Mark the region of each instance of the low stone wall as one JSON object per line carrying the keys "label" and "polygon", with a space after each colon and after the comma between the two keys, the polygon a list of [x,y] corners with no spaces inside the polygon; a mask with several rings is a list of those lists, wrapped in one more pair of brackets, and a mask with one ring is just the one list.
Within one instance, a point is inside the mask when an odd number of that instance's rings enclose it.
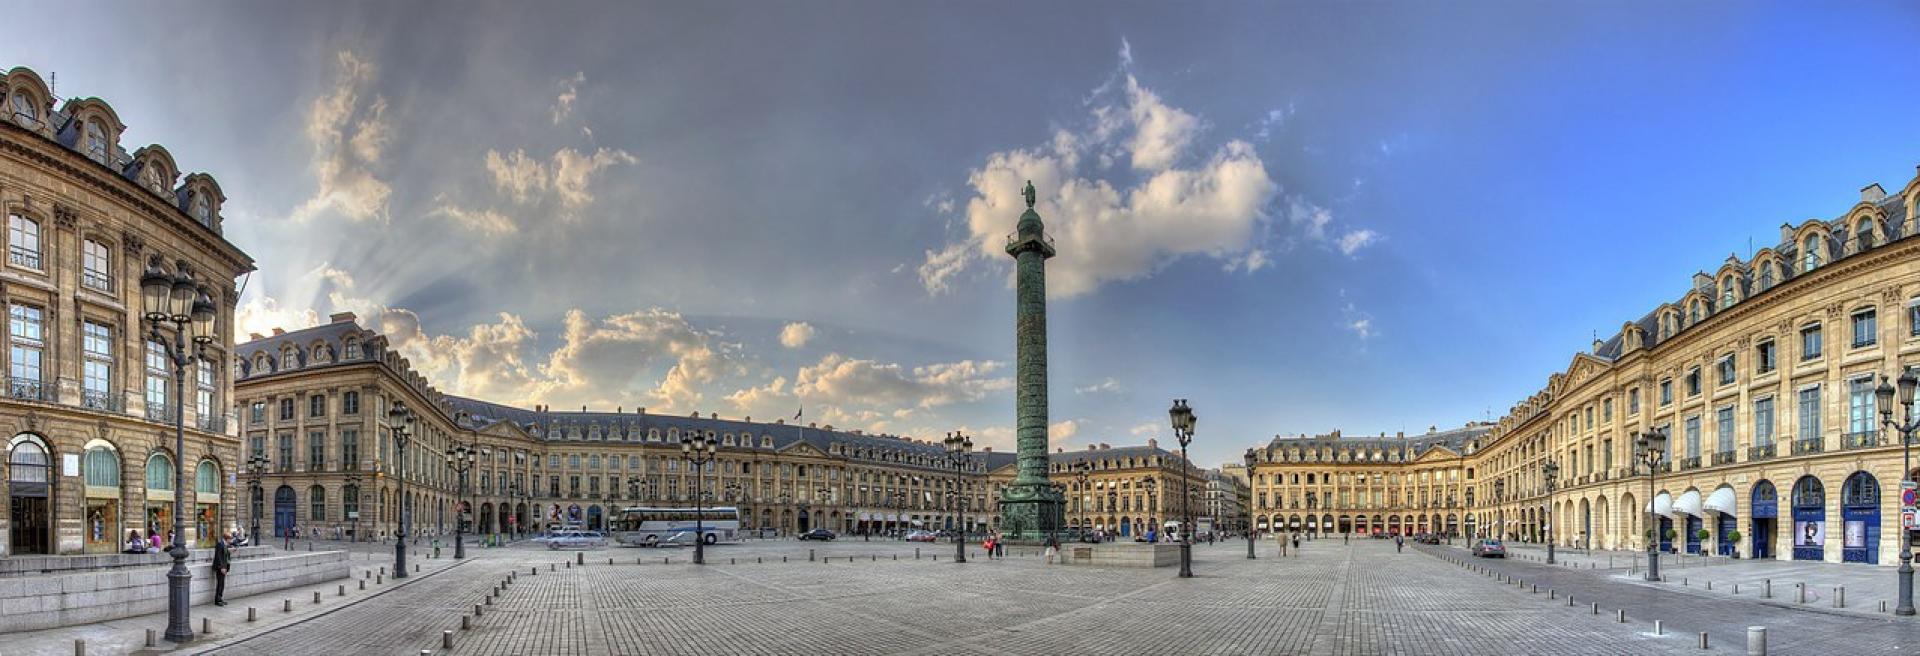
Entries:
{"label": "low stone wall", "polygon": [[1179,565],[1179,546],[1175,544],[1153,543],[1104,543],[1098,544],[1068,543],[1061,546],[1061,564],[1118,567],[1155,568]]}
{"label": "low stone wall", "polygon": [[[167,605],[167,572],[172,562],[164,556],[126,555],[130,559],[158,558],[157,564],[113,564],[92,569],[63,568],[64,573],[0,578],[0,633],[77,625],[166,611]],[[351,568],[346,551],[275,553],[263,548],[253,557],[233,559],[225,593],[231,598],[347,578]],[[203,558],[197,550],[187,566],[192,575],[192,600],[195,605],[211,602],[214,594],[209,549]]]}

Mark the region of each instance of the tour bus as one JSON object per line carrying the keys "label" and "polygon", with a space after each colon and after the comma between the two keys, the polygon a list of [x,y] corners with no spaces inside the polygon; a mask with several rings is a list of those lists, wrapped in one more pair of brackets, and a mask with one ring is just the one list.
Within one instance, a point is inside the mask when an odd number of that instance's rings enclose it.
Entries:
{"label": "tour bus", "polygon": [[703,508],[697,514],[693,508],[661,508],[633,507],[624,509],[610,520],[611,533],[618,543],[637,546],[657,546],[663,544],[677,544],[690,545],[695,538],[696,517],[705,543],[711,545],[723,540],[735,541],[740,527],[739,510],[733,507]]}

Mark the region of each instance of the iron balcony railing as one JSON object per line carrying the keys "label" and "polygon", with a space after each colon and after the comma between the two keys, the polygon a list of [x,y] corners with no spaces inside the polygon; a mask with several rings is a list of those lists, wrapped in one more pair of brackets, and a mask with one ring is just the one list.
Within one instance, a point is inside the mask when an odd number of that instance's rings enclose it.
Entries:
{"label": "iron balcony railing", "polygon": [[1684,457],[1681,461],[1681,469],[1697,469],[1701,467],[1701,457],[1697,455]]}
{"label": "iron balcony railing", "polygon": [[9,252],[9,256],[10,262],[16,265],[22,266],[38,270],[42,268],[42,260],[39,252],[18,247],[10,247]]}
{"label": "iron balcony railing", "polygon": [[201,430],[205,432],[216,433],[224,433],[226,425],[226,417],[219,415],[209,415],[200,415],[196,421],[196,426]]}
{"label": "iron balcony railing", "polygon": [[1758,461],[1770,459],[1776,456],[1777,446],[1774,442],[1750,447],[1748,451],[1748,461]]}
{"label": "iron balcony railing", "polygon": [[1793,454],[1796,455],[1820,453],[1824,451],[1823,440],[1819,438],[1809,438],[1807,439],[1795,439],[1793,445]]}
{"label": "iron balcony railing", "polygon": [[125,395],[105,391],[93,390],[82,390],[82,406],[89,409],[117,413],[125,412]]}
{"label": "iron balcony railing", "polygon": [[7,395],[12,399],[48,402],[56,401],[56,387],[47,384],[43,381],[35,378],[7,377]]}
{"label": "iron balcony railing", "polygon": [[1730,464],[1736,462],[1736,452],[1732,450],[1727,450],[1714,453],[1712,457],[1712,465],[1716,466]]}
{"label": "iron balcony railing", "polygon": [[1842,439],[1842,449],[1850,449],[1868,448],[1882,445],[1878,431],[1862,431],[1843,434]]}
{"label": "iron balcony railing", "polygon": [[83,287],[110,294],[113,292],[112,278],[101,272],[92,270],[84,270],[81,280]]}

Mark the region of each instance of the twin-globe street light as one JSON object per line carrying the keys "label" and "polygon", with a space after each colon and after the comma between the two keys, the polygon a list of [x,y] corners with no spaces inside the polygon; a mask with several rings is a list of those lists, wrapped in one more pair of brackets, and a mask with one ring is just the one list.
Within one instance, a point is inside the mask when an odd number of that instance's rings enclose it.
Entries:
{"label": "twin-globe street light", "polygon": [[395,447],[395,479],[399,482],[396,506],[396,521],[395,564],[394,579],[407,578],[409,574],[406,565],[406,532],[409,506],[405,490],[406,482],[405,455],[408,439],[415,417],[402,400],[395,400],[388,411],[389,424]]}
{"label": "twin-globe street light", "polygon": [[[172,564],[168,572],[168,621],[164,638],[177,643],[190,642],[194,637],[189,618],[191,574],[186,565],[188,552],[185,540],[184,416],[185,374],[187,366],[203,358],[206,346],[213,341],[216,312],[208,290],[197,284],[186,261],[178,261],[171,275],[163,267],[163,259],[156,255],[150,261],[141,278],[142,305],[151,341],[161,345],[174,371],[173,418],[175,424],[173,525]],[[171,343],[164,338],[171,333]]]}
{"label": "twin-globe street light", "polygon": [[965,518],[966,502],[964,488],[965,479],[964,474],[970,464],[973,445],[970,437],[956,431],[948,434],[943,443],[955,470],[955,491],[954,498],[957,508],[959,528],[955,538],[956,551],[954,563],[966,563],[965,550],[967,527]]}
{"label": "twin-globe street light", "polygon": [[1637,460],[1645,465],[1648,473],[1648,538],[1647,549],[1648,567],[1645,580],[1655,582],[1660,581],[1658,545],[1660,537],[1657,512],[1654,506],[1654,493],[1656,468],[1662,463],[1668,438],[1664,430],[1657,428],[1649,431],[1636,433],[1635,440]]}
{"label": "twin-globe street light", "polygon": [[[1253,528],[1253,510],[1250,493],[1245,507],[1246,517],[1246,524],[1244,528],[1246,534],[1248,559],[1255,559],[1255,538]],[[1253,483],[1254,477],[1253,473],[1257,458],[1256,449],[1249,447],[1244,454],[1244,458],[1249,486]]]}
{"label": "twin-globe street light", "polygon": [[456,504],[455,559],[464,559],[464,525],[466,521],[467,511],[465,497],[467,486],[467,474],[474,464],[477,450],[462,443],[446,450],[444,455],[445,463],[457,474]]}
{"label": "twin-globe street light", "polygon": [[[1915,431],[1920,429],[1920,418],[1916,418],[1913,411],[1916,389],[1920,389],[1920,377],[1910,368],[1903,371],[1898,379],[1898,402],[1905,408],[1905,418],[1900,421],[1895,421],[1893,408],[1896,391],[1883,374],[1875,391],[1883,424],[1900,433],[1902,439],[1903,469],[1901,479],[1903,483],[1911,478],[1910,448]],[[1912,616],[1916,613],[1913,597],[1913,577],[1911,535],[1903,521],[1900,558],[1901,563],[1898,569],[1898,596],[1895,615]],[[1906,485],[1901,489],[1903,510],[1908,503]]]}
{"label": "twin-globe street light", "polygon": [[704,564],[704,547],[706,540],[702,515],[704,511],[702,503],[704,495],[704,467],[714,461],[718,443],[708,440],[703,433],[695,432],[683,438],[681,444],[682,456],[694,468],[696,475],[696,484],[694,493],[695,505],[695,541],[694,564],[699,565]]}

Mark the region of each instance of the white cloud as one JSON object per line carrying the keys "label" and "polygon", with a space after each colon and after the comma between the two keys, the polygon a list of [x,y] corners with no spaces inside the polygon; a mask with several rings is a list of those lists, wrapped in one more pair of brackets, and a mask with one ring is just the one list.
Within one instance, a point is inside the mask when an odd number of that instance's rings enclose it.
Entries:
{"label": "white cloud", "polygon": [[526,154],[523,150],[517,149],[504,156],[490,149],[485,156],[485,167],[490,174],[496,188],[517,203],[524,203],[548,187],[548,175],[542,163]]}
{"label": "white cloud", "polygon": [[1121,391],[1121,386],[1114,378],[1108,377],[1096,383],[1089,385],[1075,388],[1076,394],[1111,393],[1116,393]]}
{"label": "white cloud", "polygon": [[1269,110],[1257,123],[1254,138],[1263,142],[1270,141],[1274,132],[1285,125],[1287,119],[1295,113],[1295,106],[1292,102],[1287,107]]}
{"label": "white cloud", "polygon": [[791,349],[803,348],[815,335],[815,329],[807,322],[793,322],[785,325],[780,332],[779,341],[782,346]]}
{"label": "white cloud", "polygon": [[1048,428],[1049,441],[1054,442],[1059,442],[1069,440],[1079,432],[1079,424],[1078,420],[1068,419],[1052,423]]}
{"label": "white cloud", "polygon": [[317,180],[317,189],[313,195],[294,209],[292,216],[295,221],[304,221],[331,211],[354,221],[387,220],[391,187],[374,173],[391,138],[391,129],[386,117],[387,102],[382,96],[367,94],[376,74],[376,67],[347,50],[335,55],[339,70],[330,88],[312,103],[304,130],[314,151],[313,167]]}
{"label": "white cloud", "polygon": [[552,186],[565,206],[578,207],[594,200],[587,188],[594,175],[602,169],[615,164],[632,164],[638,160],[623,150],[600,148],[590,155],[583,154],[570,148],[564,148],[554,154],[552,170]]}
{"label": "white cloud", "polygon": [[[606,168],[614,165],[635,163],[637,159],[623,150],[602,148],[588,154],[569,148],[562,148],[554,153],[550,161],[544,162],[518,149],[505,154],[489,149],[484,157],[484,165],[496,190],[513,203],[524,205],[538,204],[550,198],[559,204],[561,219],[573,219],[576,211],[595,200],[589,189],[596,176]],[[493,234],[513,233],[518,228],[506,229],[514,223],[508,219],[505,224],[492,224],[490,219],[506,219],[503,215],[490,211],[479,223],[489,225]]]}
{"label": "white cloud", "polygon": [[585,81],[584,72],[577,72],[573,77],[562,80],[560,84],[561,90],[550,109],[552,123],[557,126],[571,115],[574,104],[578,97],[579,88]]}
{"label": "white cloud", "polygon": [[1164,426],[1155,422],[1145,422],[1131,427],[1128,431],[1130,435],[1137,437],[1146,437],[1154,435]]}
{"label": "white cloud", "polygon": [[[1374,325],[1370,314],[1362,310],[1354,302],[1348,301],[1341,308],[1343,327],[1352,332],[1359,338],[1363,345],[1367,341],[1378,336],[1379,332]],[[1338,292],[1341,298],[1346,298],[1346,290],[1342,289]]]}
{"label": "white cloud", "polygon": [[1127,81],[1128,104],[1134,135],[1128,147],[1132,154],[1132,165],[1135,170],[1157,172],[1170,167],[1179,156],[1186,152],[1200,128],[1200,121],[1194,115],[1165,104],[1158,95],[1140,85],[1134,77],[1128,76]]}
{"label": "white cloud", "polygon": [[777,376],[767,383],[738,390],[724,397],[735,409],[748,416],[789,417],[796,408],[805,407],[808,421],[817,421],[841,428],[860,428],[876,431],[895,430],[894,421],[924,414],[939,407],[981,400],[985,395],[1011,390],[1012,379],[998,375],[1004,368],[1004,363],[969,360],[912,367],[866,359],[852,358],[835,353],[824,356],[817,363],[800,367],[793,377]]}
{"label": "white cloud", "polygon": [[1363,229],[1346,232],[1337,242],[1339,250],[1345,255],[1352,256],[1360,249],[1376,242],[1379,237],[1377,233],[1369,229]]}
{"label": "white cloud", "polygon": [[445,194],[435,197],[439,204],[432,213],[448,217],[468,230],[491,236],[510,234],[518,231],[518,227],[512,219],[492,209],[470,210],[452,204]]}
{"label": "white cloud", "polygon": [[1257,248],[1240,255],[1230,256],[1222,268],[1229,273],[1241,271],[1251,274],[1271,264],[1271,260],[1267,250]]}
{"label": "white cloud", "polygon": [[1349,330],[1353,331],[1362,341],[1367,340],[1374,336],[1371,319],[1363,318],[1350,321],[1348,325]]}

